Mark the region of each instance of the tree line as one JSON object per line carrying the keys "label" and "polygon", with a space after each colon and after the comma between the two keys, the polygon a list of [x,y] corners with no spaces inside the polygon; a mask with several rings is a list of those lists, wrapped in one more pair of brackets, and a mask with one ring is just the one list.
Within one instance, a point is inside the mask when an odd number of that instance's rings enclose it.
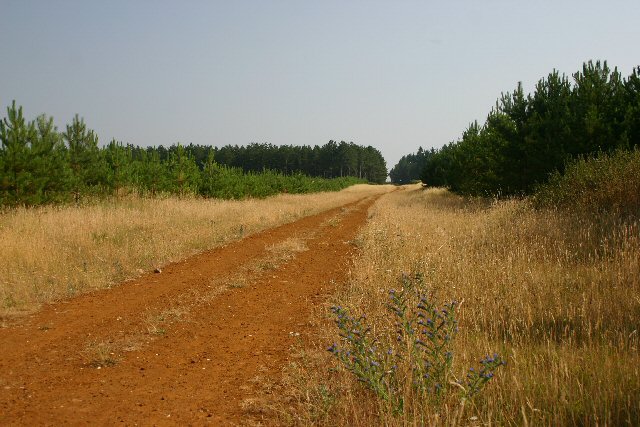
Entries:
{"label": "tree line", "polygon": [[387,176],[386,163],[380,151],[372,146],[360,146],[353,143],[344,141],[338,142],[332,140],[321,146],[295,145],[284,145],[278,146],[267,143],[253,143],[245,146],[231,145],[226,145],[222,147],[215,147],[189,144],[185,149],[193,155],[198,165],[203,165],[211,151],[218,163],[226,166],[242,168],[244,172],[259,172],[265,169],[276,170],[284,174],[295,173],[301,173],[309,176],[329,178],[344,177],[350,176],[360,178],[375,183],[384,183]]}
{"label": "tree line", "polygon": [[140,147],[112,140],[104,146],[100,146],[96,133],[87,127],[83,119],[76,115],[63,131],[58,131],[51,117],[43,114],[31,121],[25,119],[22,108],[14,102],[7,109],[7,116],[0,119],[0,205],[35,205],[55,202],[78,201],[89,196],[99,196],[129,191],[152,195],[160,193],[179,194],[196,194],[208,197],[227,197],[264,196],[280,192],[308,192],[340,189],[357,182],[384,182],[387,172],[384,160],[378,150],[349,143],[332,141],[322,146],[276,146],[269,144],[251,144],[247,146],[227,146],[220,148],[192,144],[185,146],[178,144],[167,147]]}
{"label": "tree line", "polygon": [[[513,92],[501,94],[482,127],[477,121],[470,124],[459,139],[438,149],[423,153],[425,158],[419,178],[427,185],[448,187],[458,193],[472,195],[517,195],[530,194],[554,172],[562,172],[569,161],[582,157],[637,147],[640,142],[640,67],[635,68],[630,76],[623,78],[617,68],[610,69],[606,62],[590,61],[583,64],[582,70],[573,74],[571,79],[555,70],[538,81],[532,94],[525,95],[520,82]],[[404,176],[409,160],[392,168],[394,176]],[[417,179],[414,171],[409,173],[412,179]]]}
{"label": "tree line", "polygon": [[414,155],[413,153],[405,155],[398,162],[389,172],[389,176],[392,183],[399,184],[405,184],[420,181],[423,171],[431,157],[435,152],[435,150],[426,151],[420,146],[418,150]]}

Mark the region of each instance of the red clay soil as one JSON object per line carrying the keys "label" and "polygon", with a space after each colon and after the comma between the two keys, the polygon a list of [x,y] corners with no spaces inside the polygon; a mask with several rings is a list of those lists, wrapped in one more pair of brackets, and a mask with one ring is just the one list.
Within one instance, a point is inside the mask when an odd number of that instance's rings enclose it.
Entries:
{"label": "red clay soil", "polygon": [[[241,403],[258,392],[252,379],[259,375],[277,378],[287,362],[290,347],[300,338],[315,333],[309,322],[313,304],[324,302],[335,284],[345,281],[354,246],[351,242],[367,217],[367,212],[374,199],[369,198],[358,202],[254,235],[237,242],[167,266],[158,274],[151,273],[107,290],[94,292],[66,301],[48,305],[19,324],[0,330],[0,425],[138,425],[236,425],[248,420]],[[256,274],[246,286],[214,290],[211,283],[246,270],[247,265],[268,255],[270,246],[297,236],[306,236],[307,249],[275,269],[267,269]]]}

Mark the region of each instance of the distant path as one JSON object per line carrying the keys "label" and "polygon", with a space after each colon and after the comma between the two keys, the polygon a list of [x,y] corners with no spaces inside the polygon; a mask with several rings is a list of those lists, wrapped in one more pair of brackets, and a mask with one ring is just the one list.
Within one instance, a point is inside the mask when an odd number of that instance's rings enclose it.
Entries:
{"label": "distant path", "polygon": [[148,274],[109,290],[98,291],[70,300],[46,306],[19,325],[0,330],[0,425],[117,424],[135,425],[195,424],[234,425],[243,420],[242,401],[255,395],[258,387],[251,380],[258,375],[277,377],[286,363],[290,346],[301,336],[314,333],[308,322],[312,304],[325,301],[336,283],[344,282],[354,248],[352,240],[367,217],[367,211],[376,198],[366,199],[254,235],[237,242],[168,266],[159,274]]}

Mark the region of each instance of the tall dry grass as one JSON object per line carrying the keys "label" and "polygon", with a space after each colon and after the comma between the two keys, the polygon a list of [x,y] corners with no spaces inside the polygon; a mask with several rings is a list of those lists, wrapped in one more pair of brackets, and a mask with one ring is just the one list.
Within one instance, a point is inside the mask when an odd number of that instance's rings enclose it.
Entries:
{"label": "tall dry grass", "polygon": [[263,230],[354,201],[363,197],[390,191],[390,186],[357,185],[338,192],[297,195],[282,195],[260,200],[224,201],[211,199],[187,198],[150,199],[144,198],[121,198],[82,207],[69,206],[11,209],[0,214],[0,314],[32,309],[41,303],[71,296],[94,289],[108,287],[146,271]]}
{"label": "tall dry grass", "polygon": [[[365,314],[375,334],[395,329],[387,307],[389,289],[396,288],[402,272],[423,273],[427,287],[437,295],[438,301],[463,301],[458,311],[459,331],[455,344],[453,372],[460,378],[466,368],[494,350],[507,359],[508,365],[500,370],[481,395],[463,408],[458,399],[450,399],[437,408],[408,397],[404,414],[395,416],[323,350],[339,338],[334,324],[325,320],[320,338],[289,367],[289,409],[283,419],[294,424],[359,425],[636,425],[640,422],[640,360],[639,349],[640,305],[640,235],[638,222],[616,222],[611,217],[590,217],[575,211],[534,210],[526,201],[470,202],[442,190],[414,189],[392,193],[379,200],[370,212],[370,221],[358,240],[362,250],[353,269],[351,282],[334,300],[356,315]],[[329,316],[326,308],[318,316]]]}

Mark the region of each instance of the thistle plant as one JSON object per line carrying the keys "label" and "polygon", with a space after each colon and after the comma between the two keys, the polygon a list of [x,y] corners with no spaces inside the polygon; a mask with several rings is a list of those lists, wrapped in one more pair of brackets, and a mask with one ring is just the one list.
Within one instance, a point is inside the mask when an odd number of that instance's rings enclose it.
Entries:
{"label": "thistle plant", "polygon": [[[469,400],[481,392],[499,367],[507,363],[497,354],[483,358],[478,369],[470,368],[464,380],[457,380],[452,372],[454,342],[458,328],[456,317],[457,301],[452,301],[439,308],[433,301],[433,296],[426,292],[422,275],[418,274],[411,276],[403,273],[400,282],[400,290],[390,289],[387,307],[394,317],[395,330],[374,336],[367,325],[365,316],[352,317],[345,308],[338,306],[331,307],[341,339],[340,344],[335,343],[328,349],[351,373],[380,399],[390,403],[394,413],[402,413],[404,406],[404,391],[411,388],[420,401],[432,406],[439,406],[447,396],[457,393],[461,400]],[[401,365],[408,369],[397,369]]]}

